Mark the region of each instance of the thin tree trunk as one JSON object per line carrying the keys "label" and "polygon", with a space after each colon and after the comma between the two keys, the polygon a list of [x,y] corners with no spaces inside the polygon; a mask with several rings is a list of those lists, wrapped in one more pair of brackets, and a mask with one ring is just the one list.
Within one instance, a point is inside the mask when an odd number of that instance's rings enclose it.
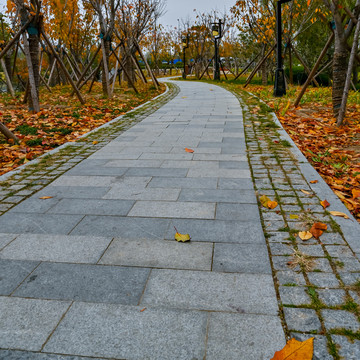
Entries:
{"label": "thin tree trunk", "polygon": [[8,73],[6,65],[4,59],[0,59],[1,65],[5,76],[7,87],[8,92],[10,92],[10,93],[13,98],[15,97],[15,93],[12,85],[10,77]]}
{"label": "thin tree trunk", "polygon": [[342,125],[344,118],[346,109],[346,105],[351,81],[351,77],[356,54],[358,46],[359,35],[360,29],[360,15],[359,15],[356,26],[354,36],[352,48],[349,61],[346,78],[341,104],[337,120],[337,126],[338,126]]}
{"label": "thin tree trunk", "polygon": [[33,66],[33,60],[35,60],[36,54],[36,49],[33,48],[39,45],[33,38],[31,43],[32,49],[30,53],[30,45],[27,38],[25,33],[23,34],[24,50],[27,62],[29,77],[29,97],[28,95],[29,103],[29,109],[32,111],[36,112],[36,113],[40,111],[38,92],[38,87],[35,74],[38,72],[38,66]]}
{"label": "thin tree trunk", "polygon": [[110,41],[104,41],[104,39],[101,39],[102,57],[103,60],[102,65],[102,82],[103,94],[108,98],[112,97],[111,96],[110,84],[109,79],[109,63],[110,45]]}

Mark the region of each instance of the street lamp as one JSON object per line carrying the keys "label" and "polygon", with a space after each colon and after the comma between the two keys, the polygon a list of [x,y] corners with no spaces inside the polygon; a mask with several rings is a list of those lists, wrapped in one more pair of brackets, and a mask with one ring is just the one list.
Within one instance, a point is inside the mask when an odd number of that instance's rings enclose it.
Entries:
{"label": "street lamp", "polygon": [[183,73],[182,75],[183,79],[186,79],[186,64],[185,66],[186,60],[186,50],[189,46],[189,36],[187,33],[187,35],[182,37],[183,55]]}
{"label": "street lamp", "polygon": [[277,46],[276,61],[275,79],[274,90],[274,96],[280,97],[286,94],[285,76],[284,73],[282,59],[282,32],[281,9],[281,5],[292,0],[277,0],[276,17],[276,33],[277,43],[276,48]]}
{"label": "street lamp", "polygon": [[213,37],[214,37],[215,50],[214,61],[215,59],[214,79],[215,80],[220,80],[219,51],[218,46],[219,48],[219,42],[222,36],[222,21],[221,19],[216,23],[212,23],[212,29],[211,27]]}

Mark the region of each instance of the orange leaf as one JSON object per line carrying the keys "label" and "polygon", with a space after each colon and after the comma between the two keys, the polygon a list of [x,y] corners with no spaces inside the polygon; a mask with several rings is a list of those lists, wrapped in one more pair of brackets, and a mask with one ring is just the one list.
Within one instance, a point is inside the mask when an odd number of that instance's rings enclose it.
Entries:
{"label": "orange leaf", "polygon": [[270,201],[272,200],[268,201],[267,206],[269,209],[273,209],[277,207],[278,203],[275,201]]}
{"label": "orange leaf", "polygon": [[40,199],[49,199],[54,197],[51,196],[44,196],[42,197],[38,198]]}
{"label": "orange leaf", "polygon": [[327,229],[327,225],[322,223],[314,223],[310,230],[309,231],[316,239],[320,239],[318,238],[323,234],[323,230],[325,230]]}
{"label": "orange leaf", "polygon": [[271,360],[312,360],[313,356],[313,342],[314,338],[311,338],[303,342],[298,341],[295,339],[290,339],[285,346],[281,351],[277,351],[274,356]]}
{"label": "orange leaf", "polygon": [[194,150],[189,148],[185,148],[185,151],[189,153],[193,153],[194,151]]}
{"label": "orange leaf", "polygon": [[91,143],[95,145],[98,144],[98,141],[95,140]]}
{"label": "orange leaf", "polygon": [[330,203],[327,203],[329,202],[325,199],[326,200],[320,201],[320,203],[323,207],[324,209],[328,207],[329,205],[330,207]]}
{"label": "orange leaf", "polygon": [[360,197],[360,190],[354,189],[352,189],[352,195],[354,199],[358,197]]}
{"label": "orange leaf", "polygon": [[311,0],[307,0],[307,5],[309,8],[311,1]]}
{"label": "orange leaf", "polygon": [[313,180],[309,182],[313,184],[318,183],[318,180]]}

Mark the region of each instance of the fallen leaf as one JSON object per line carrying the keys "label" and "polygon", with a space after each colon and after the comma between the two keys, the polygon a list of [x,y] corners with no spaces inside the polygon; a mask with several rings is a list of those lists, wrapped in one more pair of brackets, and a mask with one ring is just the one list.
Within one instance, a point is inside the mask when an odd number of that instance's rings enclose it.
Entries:
{"label": "fallen leaf", "polygon": [[298,219],[299,217],[299,216],[294,214],[290,214],[289,218],[290,216],[290,219]]}
{"label": "fallen leaf", "polygon": [[310,230],[309,230],[312,235],[317,239],[323,234],[323,230],[327,230],[327,225],[322,223],[314,223]]}
{"label": "fallen leaf", "polygon": [[360,197],[360,190],[354,189],[352,189],[352,195],[354,199],[358,197]]}
{"label": "fallen leaf", "polygon": [[193,153],[194,151],[194,150],[189,148],[185,148],[185,151],[189,153]]}
{"label": "fallen leaf", "polygon": [[276,201],[273,201],[265,195],[262,195],[259,200],[263,206],[267,208],[272,209],[276,208],[278,204]]}
{"label": "fallen leaf", "polygon": [[146,307],[142,309],[139,311],[142,312],[146,310]]}
{"label": "fallen leaf", "polygon": [[315,184],[318,183],[318,180],[314,180],[310,181],[311,184]]}
{"label": "fallen leaf", "polygon": [[40,199],[49,199],[54,197],[51,196],[44,196],[42,197],[38,198]]}
{"label": "fallen leaf", "polygon": [[187,242],[191,240],[190,235],[188,234],[183,234],[179,233],[177,229],[174,227],[176,232],[175,235],[175,240],[179,242]]}
{"label": "fallen leaf", "polygon": [[349,216],[344,213],[337,211],[330,211],[330,214],[334,216],[337,216],[342,217],[346,219],[349,219]]}
{"label": "fallen leaf", "polygon": [[320,203],[323,207],[324,209],[328,207],[329,205],[330,207],[330,203],[325,199],[326,200],[320,201]]}
{"label": "fallen leaf", "polygon": [[312,360],[313,356],[313,342],[314,338],[311,338],[302,342],[293,338],[290,339],[282,350],[275,352],[274,357],[270,360]]}
{"label": "fallen leaf", "polygon": [[301,231],[303,232],[299,232],[298,234],[301,240],[305,241],[311,239],[312,237],[312,233],[308,231]]}
{"label": "fallen leaf", "polygon": [[98,140],[97,142],[96,140],[91,143],[95,145],[98,144]]}
{"label": "fallen leaf", "polygon": [[305,190],[301,189],[300,188],[301,192],[302,192],[307,195],[313,195],[311,193]]}

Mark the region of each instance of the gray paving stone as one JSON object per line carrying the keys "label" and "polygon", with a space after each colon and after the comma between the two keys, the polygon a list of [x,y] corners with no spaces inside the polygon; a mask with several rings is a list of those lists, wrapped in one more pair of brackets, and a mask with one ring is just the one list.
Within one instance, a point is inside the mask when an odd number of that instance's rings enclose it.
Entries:
{"label": "gray paving stone", "polygon": [[183,270],[153,270],[151,274],[141,303],[145,305],[152,305],[203,310],[212,310],[273,315],[277,314],[278,307],[273,283],[272,276],[264,274],[230,274],[210,272],[199,272]]}
{"label": "gray paving stone", "polygon": [[15,239],[17,235],[15,234],[10,234],[0,233],[0,250],[8,244],[13,240]]}
{"label": "gray paving stone", "polygon": [[358,259],[354,256],[352,258],[348,257],[344,257],[337,259],[333,259],[335,260],[335,264],[338,271],[339,272],[355,272],[355,271],[359,272],[360,270],[360,263]]}
{"label": "gray paving stone", "polygon": [[131,209],[135,202],[128,200],[120,200],[86,199],[63,199],[54,206],[47,213],[56,214],[72,214],[105,215],[126,215]]}
{"label": "gray paving stone", "polygon": [[311,256],[318,257],[324,257],[325,255],[325,254],[321,246],[322,245],[298,245],[298,250],[304,254]]}
{"label": "gray paving stone", "polygon": [[173,239],[173,225],[177,228],[180,233],[189,233],[194,241],[241,243],[247,243],[264,244],[264,237],[262,228],[259,222],[253,221],[242,222],[234,221],[210,220],[182,219],[171,220],[171,225],[166,234],[166,239]]}
{"label": "gray paving stone", "polygon": [[335,275],[336,274],[328,273],[308,272],[310,273],[307,273],[310,283],[318,287],[323,288],[337,288],[340,286],[338,280]]}
{"label": "gray paving stone", "polygon": [[260,221],[260,217],[259,210],[257,205],[247,204],[241,204],[235,203],[237,204],[225,203],[218,203],[216,209],[216,219],[223,220],[251,221],[256,221],[256,220]]}
{"label": "gray paving stone", "polygon": [[63,175],[50,184],[53,186],[75,186],[98,187],[96,186],[102,187],[106,187],[116,182],[117,178],[116,176],[71,176]]}
{"label": "gray paving stone", "polygon": [[5,349],[9,349],[13,348],[21,350],[39,351],[70,305],[70,302],[54,301],[16,298],[0,297],[0,323],[2,329],[0,339],[0,348]]}
{"label": "gray paving stone", "polygon": [[350,341],[347,337],[338,335],[331,335],[332,340],[333,340],[336,345],[337,350],[339,354],[343,359],[350,360],[358,360],[360,357],[360,340],[356,340]]}
{"label": "gray paving stone", "polygon": [[302,285],[306,285],[306,282],[302,273],[289,270],[284,270],[286,271],[278,271],[276,272],[276,276],[277,280],[280,285],[291,286],[295,285],[296,286]]}
{"label": "gray paving stone", "polygon": [[311,303],[311,299],[308,294],[307,292],[307,288],[303,287],[295,286],[281,286],[280,285],[279,290],[281,301],[284,305],[310,305]]}
{"label": "gray paving stone", "polygon": [[[83,163],[79,164],[81,165],[76,166],[70,170],[66,173],[66,176],[122,176],[129,169],[126,167],[113,167],[99,166],[95,166],[83,165]],[[126,161],[133,161],[131,160],[123,160]]]}
{"label": "gray paving stone", "polygon": [[10,295],[16,288],[35,268],[40,262],[26,261],[20,261],[12,260],[0,259],[0,295]]}
{"label": "gray paving stone", "polygon": [[184,169],[164,168],[131,168],[126,172],[126,176],[141,176],[162,177],[174,177],[175,174],[178,178],[184,177],[188,174],[188,169]]}
{"label": "gray paving stone", "polygon": [[73,356],[47,354],[35,352],[22,351],[4,350],[0,350],[0,359],[13,360],[106,360],[103,358],[93,358]]}
{"label": "gray paving stone", "polygon": [[148,186],[148,187],[161,188],[175,188],[198,189],[216,189],[218,180],[217,178],[204,178],[198,179],[192,178],[162,177],[153,177]]}
{"label": "gray paving stone", "polygon": [[294,249],[291,243],[276,243],[272,242],[270,243],[269,243],[271,254],[274,255],[290,256],[294,251]]}
{"label": "gray paving stone", "polygon": [[319,271],[323,272],[332,273],[333,271],[330,264],[328,259],[326,258],[314,258],[314,265],[312,270],[315,271]]}
{"label": "gray paving stone", "polygon": [[128,216],[133,217],[148,217],[150,216],[156,218],[182,218],[205,219],[214,219],[215,215],[215,203],[195,202],[184,202],[176,201],[178,202],[158,201],[136,201],[135,205],[132,208],[128,215]]}
{"label": "gray paving stone", "polygon": [[234,189],[239,190],[252,190],[255,188],[251,179],[236,179],[220,178],[219,181],[219,186],[218,184],[219,189]]}
{"label": "gray paving stone", "polygon": [[96,198],[102,198],[110,189],[110,187],[101,187],[71,186],[66,187],[60,186],[53,186],[49,185],[44,189],[40,191],[35,195],[38,197],[47,196],[51,196],[55,198],[84,198],[89,199]]}
{"label": "gray paving stone", "polygon": [[231,203],[236,203],[257,204],[257,200],[253,190],[233,190],[211,189],[183,189],[180,194],[179,201],[197,201]]}
{"label": "gray paving stone", "polygon": [[[170,219],[140,218],[134,218],[111,216],[86,216],[74,229],[71,233],[73,235],[80,235],[103,236],[117,237],[125,239],[137,239],[141,238],[154,239],[164,239],[165,234],[170,224]],[[171,240],[173,237],[173,233],[170,238]]]}
{"label": "gray paving stone", "polygon": [[15,228],[18,233],[31,233],[54,234],[68,234],[83,217],[80,215],[65,215],[22,213],[6,213],[0,217],[0,226],[2,233],[13,233]]}
{"label": "gray paving stone", "polygon": [[34,234],[23,234],[18,236],[15,240],[0,252],[0,259],[27,260],[32,260],[86,263],[96,263],[111,241],[110,237],[79,236],[59,235]]}
{"label": "gray paving stone", "polygon": [[209,243],[198,243],[194,242],[186,243],[179,243],[174,240],[170,241],[151,239],[139,239],[135,240],[119,239],[114,239],[109,247],[104,254],[100,261],[101,264],[129,266],[153,267],[158,268],[188,269],[199,270],[211,270],[212,255],[213,249],[213,244]]}
{"label": "gray paving stone", "polygon": [[30,278],[23,283],[16,291],[15,296],[30,298],[38,298],[58,300],[65,300],[108,303],[119,303],[127,305],[137,305],[139,301],[146,283],[150,270],[143,268],[90,265],[47,263],[42,263],[32,274]]}
{"label": "gray paving stone", "polygon": [[284,307],[283,312],[284,310],[285,320],[289,329],[290,330],[294,330],[304,332],[321,331],[321,325],[316,313],[315,310],[310,309],[296,308],[290,308]]}
{"label": "gray paving stone", "polygon": [[291,234],[287,232],[283,232],[269,231],[268,234],[269,236],[268,241],[271,242],[280,242],[278,243],[285,242],[289,242],[290,235]]}
{"label": "gray paving stone", "polygon": [[209,177],[211,178],[215,177],[222,178],[250,178],[251,175],[249,170],[241,169],[220,169],[190,168],[187,174],[187,177],[194,178],[205,178]]}
{"label": "gray paving stone", "polygon": [[326,246],[326,249],[331,257],[337,257],[341,258],[346,257],[352,257],[354,256],[352,252],[348,246],[344,246],[338,245],[340,246],[335,246],[331,245],[333,246]]}
{"label": "gray paving stone", "polygon": [[[65,317],[49,341],[44,347],[44,351],[58,353],[71,353],[75,355],[91,356],[124,359],[170,359],[202,359],[205,354],[204,341],[206,332],[207,314],[202,312],[149,308],[141,312],[142,307],[107,304],[75,303]],[[93,340],[96,333],[96,341]]]}
{"label": "gray paving stone", "polygon": [[258,244],[219,244],[215,244],[213,263],[213,271],[222,272],[249,273],[271,274],[271,268],[267,248],[265,244],[262,245]]}
{"label": "gray paving stone", "polygon": [[358,282],[360,281],[360,273],[340,273],[340,276],[345,285],[353,285]]}
{"label": "gray paving stone", "polygon": [[285,346],[285,339],[282,327],[279,318],[275,316],[258,315],[250,314],[237,314],[237,315],[217,313],[212,313],[210,317],[206,359],[213,360],[225,359],[230,360],[246,359],[249,360],[268,360],[279,350]]}
{"label": "gray paving stone", "polygon": [[319,298],[325,305],[330,306],[338,306],[344,304],[346,295],[345,291],[341,289],[317,289],[317,291]]}
{"label": "gray paving stone", "polygon": [[358,320],[355,314],[348,312],[344,310],[334,310],[326,309],[321,311],[324,321],[325,328],[328,330],[335,329],[344,329],[351,330],[355,332],[360,330],[360,325]]}
{"label": "gray paving stone", "polygon": [[171,201],[175,201],[179,198],[180,189],[176,189],[152,188],[139,188],[135,186],[129,186],[120,184],[119,186],[117,185],[112,186],[111,190],[102,198],[105,199],[112,199],[135,200],[154,200],[152,201],[161,200],[165,201],[167,200]]}

